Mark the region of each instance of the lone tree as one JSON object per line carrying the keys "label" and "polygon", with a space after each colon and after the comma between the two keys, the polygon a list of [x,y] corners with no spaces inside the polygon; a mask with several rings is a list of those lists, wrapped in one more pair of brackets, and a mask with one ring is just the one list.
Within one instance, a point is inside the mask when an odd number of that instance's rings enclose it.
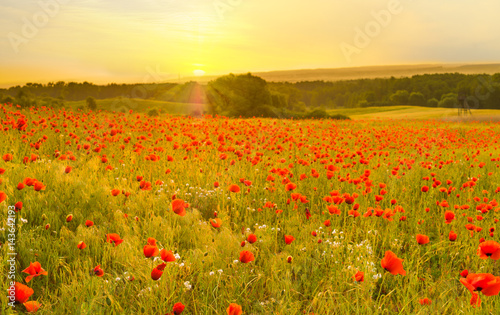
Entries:
{"label": "lone tree", "polygon": [[245,117],[260,116],[269,117],[276,116],[275,109],[272,105],[272,100],[270,91],[265,80],[249,73],[245,75],[238,75],[230,74],[219,78],[214,81],[209,82],[207,90],[207,98],[212,114],[221,114],[227,116],[240,116]]}
{"label": "lone tree", "polygon": [[97,109],[97,105],[96,101],[94,97],[88,96],[90,97],[87,97],[86,101],[87,107],[91,110],[95,110]]}

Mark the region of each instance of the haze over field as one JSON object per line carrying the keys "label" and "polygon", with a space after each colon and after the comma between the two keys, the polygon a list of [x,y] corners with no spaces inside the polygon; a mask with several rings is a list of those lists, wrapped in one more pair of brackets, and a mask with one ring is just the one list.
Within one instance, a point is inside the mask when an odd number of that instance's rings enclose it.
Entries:
{"label": "haze over field", "polygon": [[457,63],[494,63],[500,54],[500,33],[492,31],[500,28],[498,16],[500,2],[491,0],[477,2],[469,1],[391,0],[315,1],[288,0],[264,1],[194,0],[190,1],[168,0],[125,0],[117,2],[91,0],[81,1],[58,0],[20,1],[7,0],[0,3],[0,85],[4,87],[28,82],[71,81],[89,81],[97,83],[122,82],[155,82],[195,76],[279,70],[354,67],[373,65]]}

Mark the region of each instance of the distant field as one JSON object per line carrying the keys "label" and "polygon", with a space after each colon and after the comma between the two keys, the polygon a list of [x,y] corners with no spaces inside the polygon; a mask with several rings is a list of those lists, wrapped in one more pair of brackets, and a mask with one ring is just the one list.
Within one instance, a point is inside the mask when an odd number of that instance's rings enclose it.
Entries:
{"label": "distant field", "polygon": [[[349,116],[352,119],[358,120],[363,119],[433,119],[454,120],[459,119],[457,109],[449,108],[432,108],[413,106],[389,106],[385,107],[372,107],[364,108],[342,109],[329,110],[328,113],[332,115],[337,114],[341,114]],[[486,121],[490,120],[495,121],[500,120],[500,110],[471,110],[472,116],[465,118],[468,120],[475,120]]]}
{"label": "distant field", "polygon": [[[465,118],[457,116],[457,109],[443,108],[433,108],[413,106],[387,106],[383,107],[351,108],[328,110],[329,115],[341,114],[348,116],[352,119],[356,120],[371,119],[441,119],[451,121]],[[161,113],[165,113],[175,115],[190,115],[198,109],[202,114],[204,110],[204,104],[186,103],[179,103],[153,100],[118,98],[97,100],[98,109],[102,110],[120,112],[126,112],[130,110],[141,113],[146,113],[152,110],[156,110]],[[500,121],[500,110],[472,110],[472,116],[466,118],[466,120],[471,120],[486,121],[490,120],[495,121]],[[82,107],[86,107],[86,101],[73,101],[71,102],[66,102],[66,106],[74,110]]]}
{"label": "distant field", "polygon": [[[361,79],[386,78],[393,76],[397,78],[402,77],[410,77],[414,75],[420,75],[434,73],[452,73],[475,74],[492,74],[500,72],[500,64],[496,63],[490,64],[434,64],[400,65],[370,66],[322,69],[309,69],[289,70],[262,72],[253,72],[253,74],[263,78],[267,81],[278,82],[286,81],[290,82],[309,81],[321,80],[328,81],[350,80]],[[212,75],[214,76],[192,77],[187,77],[180,80],[182,82],[187,82],[192,80],[204,83],[215,79],[221,75]]]}
{"label": "distant field", "polygon": [[[193,113],[196,109],[200,109],[203,113],[203,105],[191,103],[179,103],[162,101],[125,98],[114,98],[110,99],[96,100],[97,102],[98,109],[110,111],[125,112],[132,110],[136,112],[142,112],[146,113],[155,109],[164,113],[167,113],[175,115],[188,115]],[[66,106],[67,106],[75,110],[81,107],[86,107],[86,101],[74,101],[70,102],[66,102]]]}

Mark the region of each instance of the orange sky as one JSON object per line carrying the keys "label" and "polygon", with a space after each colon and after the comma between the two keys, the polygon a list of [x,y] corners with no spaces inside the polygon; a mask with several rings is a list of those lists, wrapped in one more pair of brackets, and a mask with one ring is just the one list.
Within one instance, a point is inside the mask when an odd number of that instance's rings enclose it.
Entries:
{"label": "orange sky", "polygon": [[214,75],[218,74],[289,69],[347,67],[352,66],[439,62],[499,62],[500,50],[500,20],[497,16],[500,11],[500,1],[433,0],[327,0],[140,0],[103,1],[95,0],[28,0],[24,1],[5,1],[0,4],[0,87],[29,82],[70,81],[88,81],[97,83],[124,82],[157,82],[192,76],[194,71],[198,74]]}

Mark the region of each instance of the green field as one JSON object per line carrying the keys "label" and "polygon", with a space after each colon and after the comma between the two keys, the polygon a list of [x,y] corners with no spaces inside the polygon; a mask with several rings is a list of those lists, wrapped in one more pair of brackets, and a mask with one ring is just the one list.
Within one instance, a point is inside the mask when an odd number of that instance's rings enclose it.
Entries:
{"label": "green field", "polygon": [[[434,119],[451,120],[464,119],[459,117],[457,109],[453,108],[434,108],[403,105],[399,106],[372,107],[362,108],[347,108],[330,110],[326,111],[331,115],[341,114],[349,117],[354,120],[375,119]],[[191,115],[198,109],[202,114],[206,105],[191,103],[180,103],[154,100],[150,100],[127,98],[112,98],[108,99],[97,100],[98,109],[102,110],[120,112],[127,112],[132,109],[135,112],[146,113],[152,110],[156,110],[161,113],[165,113],[175,115]],[[496,121],[500,119],[500,110],[488,109],[481,109],[477,110],[471,110],[472,115],[465,118],[467,120],[472,121],[476,120],[481,121]],[[64,105],[73,110],[80,108],[86,108],[86,101],[68,101]]]}
{"label": "green field", "polygon": [[[348,116],[352,119],[358,120],[363,119],[434,119],[455,120],[459,118],[457,109],[451,108],[433,108],[414,106],[388,106],[386,107],[375,107],[359,108],[341,109],[329,110],[328,113],[332,115],[341,114]],[[478,109],[480,110],[471,110],[472,115],[465,118],[472,121],[477,120],[482,121],[486,121],[490,120],[495,121],[500,119],[500,110]]]}
{"label": "green field", "polygon": [[[138,99],[132,98],[111,98],[109,99],[100,99],[96,100],[98,109],[102,110],[120,112],[127,112],[130,110],[137,112],[146,113],[152,110],[156,110],[160,112],[176,115],[191,115],[196,109],[200,108],[203,113],[203,105],[191,103],[180,103],[163,101]],[[77,110],[79,108],[86,108],[86,100],[74,101],[66,102],[65,106],[73,110]]]}

